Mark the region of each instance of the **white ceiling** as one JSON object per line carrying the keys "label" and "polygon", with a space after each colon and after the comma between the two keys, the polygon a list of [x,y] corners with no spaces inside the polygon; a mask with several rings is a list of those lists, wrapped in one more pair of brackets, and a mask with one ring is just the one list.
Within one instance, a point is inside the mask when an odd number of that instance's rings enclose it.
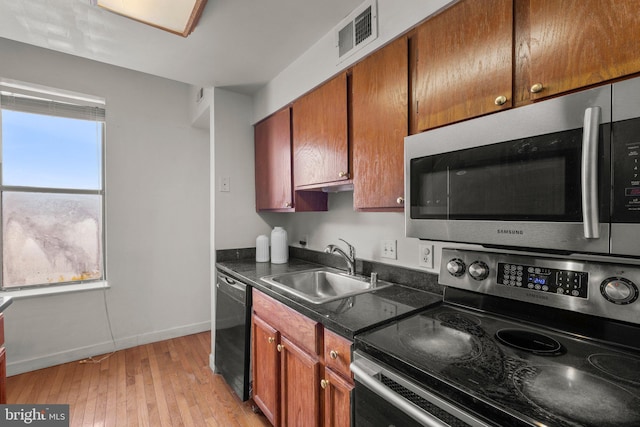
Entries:
{"label": "white ceiling", "polygon": [[243,93],[252,93],[265,84],[333,28],[364,0],[209,0],[194,32],[188,38],[184,38],[111,13],[92,5],[90,0],[0,0],[0,37],[14,40],[203,87],[226,87]]}

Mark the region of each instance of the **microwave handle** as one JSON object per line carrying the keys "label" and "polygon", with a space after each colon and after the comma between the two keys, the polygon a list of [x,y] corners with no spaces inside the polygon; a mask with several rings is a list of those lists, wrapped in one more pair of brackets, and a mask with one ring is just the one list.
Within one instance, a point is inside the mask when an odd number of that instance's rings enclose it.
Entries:
{"label": "microwave handle", "polygon": [[599,231],[598,181],[598,153],[599,127],[601,120],[601,108],[597,106],[585,109],[584,118],[583,136],[582,147],[582,170],[581,175],[582,197],[582,203],[584,234],[585,239],[596,239],[600,238]]}

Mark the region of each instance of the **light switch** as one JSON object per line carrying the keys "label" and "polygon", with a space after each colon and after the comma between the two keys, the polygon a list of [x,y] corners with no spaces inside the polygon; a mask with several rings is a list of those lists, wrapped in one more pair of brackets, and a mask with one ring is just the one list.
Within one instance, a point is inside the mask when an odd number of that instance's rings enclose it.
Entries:
{"label": "light switch", "polygon": [[221,192],[230,192],[230,177],[226,176],[225,176],[221,178],[220,189]]}

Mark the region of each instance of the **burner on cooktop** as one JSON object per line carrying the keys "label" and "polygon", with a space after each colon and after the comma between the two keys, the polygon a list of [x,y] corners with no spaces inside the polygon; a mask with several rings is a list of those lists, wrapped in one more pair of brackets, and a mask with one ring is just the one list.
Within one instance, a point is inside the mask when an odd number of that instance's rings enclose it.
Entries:
{"label": "burner on cooktop", "polygon": [[451,325],[476,326],[480,325],[481,323],[480,319],[472,315],[454,312],[442,312],[444,313],[439,313],[434,317],[444,323]]}
{"label": "burner on cooktop", "polygon": [[637,421],[640,417],[640,399],[631,392],[614,383],[599,377],[571,367],[561,366],[528,366],[520,369],[514,373],[513,380],[518,392],[530,402],[548,412],[571,421],[571,425],[595,425],[601,427],[625,427],[638,426]]}
{"label": "burner on cooktop", "polygon": [[599,353],[597,354],[593,354],[588,357],[588,361],[595,367],[601,371],[618,379],[638,385],[640,385],[640,359],[624,355]]}
{"label": "burner on cooktop", "polygon": [[548,356],[557,356],[565,353],[565,349],[561,343],[550,337],[536,332],[518,329],[501,329],[496,332],[495,336],[503,344],[539,355]]}
{"label": "burner on cooktop", "polygon": [[462,325],[471,325],[463,328],[458,323],[454,326],[449,322],[440,321],[426,317],[421,317],[419,323],[403,328],[397,338],[404,349],[422,358],[426,357],[430,359],[450,362],[454,361],[458,362],[473,360],[482,353],[482,347],[477,336],[472,335],[468,328],[478,328],[467,320],[463,320]]}

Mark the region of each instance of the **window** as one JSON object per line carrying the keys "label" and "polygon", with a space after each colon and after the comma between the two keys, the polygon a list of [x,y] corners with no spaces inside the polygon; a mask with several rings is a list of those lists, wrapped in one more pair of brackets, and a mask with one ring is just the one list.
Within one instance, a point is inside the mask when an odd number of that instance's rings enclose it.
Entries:
{"label": "window", "polygon": [[2,160],[0,177],[1,255],[1,268],[0,287],[5,290],[29,287],[80,283],[104,279],[104,161],[105,105],[101,99],[0,79],[0,144]]}

